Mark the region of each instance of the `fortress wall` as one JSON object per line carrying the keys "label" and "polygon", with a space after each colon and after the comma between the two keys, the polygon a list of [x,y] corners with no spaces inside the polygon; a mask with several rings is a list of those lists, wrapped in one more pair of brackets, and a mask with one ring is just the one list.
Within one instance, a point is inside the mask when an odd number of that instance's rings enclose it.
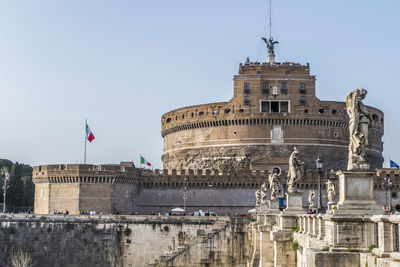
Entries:
{"label": "fortress wall", "polygon": [[[145,171],[143,177],[139,181],[137,190],[136,209],[140,214],[148,214],[161,212],[163,214],[176,207],[183,207],[183,197],[184,177],[188,177],[188,185],[186,205],[188,214],[200,209],[204,211],[209,210],[221,215],[240,213],[246,213],[255,206],[255,191],[260,188],[261,184],[265,181],[268,187],[268,173],[263,171],[228,174],[209,170],[188,171],[182,170],[178,171],[174,170],[168,172],[168,170],[155,170],[155,172]],[[390,175],[393,181],[393,189],[392,200],[393,206],[400,203],[400,171],[392,169],[379,169],[374,182],[375,192],[375,199],[379,205],[386,205],[387,197],[388,192],[382,189],[382,184],[386,175]],[[315,190],[318,197],[318,176],[314,171],[306,170],[302,179],[299,183],[297,187],[303,194],[303,205],[308,207],[308,198],[309,190]],[[323,203],[326,207],[326,182],[330,172],[325,172],[322,176]],[[279,178],[281,184],[286,184],[287,171],[283,171]],[[338,200],[338,191],[335,199]]]}
{"label": "fortress wall", "polygon": [[122,214],[128,214],[135,211],[136,199],[136,185],[134,184],[114,184],[113,187],[113,207],[114,211],[118,211]]}
{"label": "fortress wall", "polygon": [[[33,267],[46,266],[62,267],[99,266],[105,267],[112,266],[135,266],[139,267],[146,266],[163,256],[167,256],[180,251],[187,246],[192,246],[217,231],[221,231],[225,233],[213,237],[213,245],[211,249],[215,254],[208,254],[210,247],[204,248],[204,254],[187,253],[185,257],[195,266],[200,266],[201,260],[216,261],[210,266],[230,266],[229,263],[241,255],[233,249],[244,250],[246,244],[244,239],[233,248],[231,227],[226,227],[232,222],[226,217],[211,218],[197,217],[133,216],[71,216],[49,215],[45,216],[25,215],[1,215],[0,222],[0,264],[9,264],[9,257],[12,249],[22,249],[30,254],[33,259]],[[218,251],[226,250],[225,254],[218,254]],[[225,263],[220,265],[216,263]]]}
{"label": "fortress wall", "polygon": [[[256,198],[255,197],[255,189],[232,188],[228,189],[218,188],[213,189],[189,189],[187,193],[186,208],[188,214],[199,210],[208,211],[212,211],[219,215],[233,215],[237,213],[244,214],[255,207]],[[183,208],[183,189],[142,188],[138,190],[136,209],[140,214],[153,214],[151,212],[164,214],[171,211],[175,207]],[[386,205],[387,197],[387,191],[375,190],[375,201],[381,206]],[[298,189],[303,195],[303,204],[305,208],[309,205],[308,199],[309,189]],[[392,205],[400,204],[400,193],[395,193],[392,199]],[[324,184],[323,193],[323,205],[327,206],[326,189]],[[311,189],[315,190],[316,198],[316,203],[318,196],[318,187],[316,186]],[[338,195],[336,195],[336,201],[338,201]],[[396,190],[399,191],[398,187]]]}
{"label": "fortress wall", "polygon": [[80,192],[79,209],[82,211],[93,211],[102,212],[108,214],[112,212],[113,204],[113,184],[95,183],[81,183],[80,186]]}
{"label": "fortress wall", "polygon": [[[236,188],[202,188],[189,189],[187,192],[186,209],[188,214],[189,213],[200,210],[207,211],[212,211],[220,215],[232,215],[236,213],[247,213],[247,211],[254,208],[255,204],[255,190],[250,188],[234,189]],[[166,189],[160,188],[140,188],[138,191],[136,206],[137,211],[141,214],[151,214],[152,212],[164,214],[171,211],[172,208],[179,207],[183,208],[183,188],[177,188]]]}
{"label": "fortress wall", "polygon": [[[237,212],[244,213],[253,208],[255,203],[255,192],[263,182],[268,182],[269,171],[259,170],[255,171],[221,172],[215,169],[181,170],[145,170],[135,169],[133,173],[120,176],[110,176],[105,178],[101,171],[92,171],[86,175],[90,178],[84,177],[77,182],[71,182],[76,178],[63,177],[64,171],[58,171],[56,178],[44,175],[34,176],[35,188],[35,214],[51,213],[53,209],[59,211],[69,210],[70,213],[76,213],[78,209],[75,205],[79,190],[79,210],[83,211],[94,210],[98,212],[109,213],[113,211],[127,214],[137,211],[141,214],[164,213],[178,206],[183,207],[183,188],[186,180],[188,189],[187,208],[189,213],[200,209],[213,211],[220,214],[232,214]],[[391,175],[394,186],[392,192],[400,192],[400,171],[391,169],[377,169],[377,176],[374,181],[377,201],[382,205],[386,203],[386,194],[381,187],[386,175]],[[303,192],[303,202],[306,207],[307,203],[308,190],[318,190],[318,174],[314,171],[309,169],[304,171],[304,175],[296,187]],[[286,165],[282,165],[282,171],[279,179],[281,184],[286,184],[287,171],[283,169]],[[329,173],[327,169],[322,176],[322,187],[324,191]],[[393,204],[398,204],[400,195],[393,193]],[[333,153],[327,149],[325,153]],[[330,165],[325,163],[325,169]]]}
{"label": "fortress wall", "polygon": [[50,184],[48,183],[36,183],[35,186],[34,207],[34,209],[35,213],[42,214],[46,214],[50,213],[50,208],[49,204],[50,200],[49,194],[50,190],[49,191]]}
{"label": "fortress wall", "polygon": [[79,209],[79,185],[76,183],[66,184],[68,183],[55,183],[50,185],[50,204],[49,208],[50,214],[54,210],[64,212],[67,210],[72,213],[76,213]]}

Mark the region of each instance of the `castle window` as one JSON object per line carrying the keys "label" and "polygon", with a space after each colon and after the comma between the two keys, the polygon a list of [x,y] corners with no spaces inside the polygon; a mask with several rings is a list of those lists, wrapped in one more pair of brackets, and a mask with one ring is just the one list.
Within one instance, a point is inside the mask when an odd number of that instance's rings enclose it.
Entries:
{"label": "castle window", "polygon": [[324,113],[324,109],[319,109],[319,113],[322,114]]}
{"label": "castle window", "polygon": [[244,109],[239,109],[239,112],[242,113],[244,112]]}
{"label": "castle window", "polygon": [[290,71],[286,71],[286,75],[289,75],[290,73]]}
{"label": "castle window", "polygon": [[261,112],[270,112],[270,102],[268,101],[261,101]]}
{"label": "castle window", "polygon": [[284,82],[282,83],[281,84],[281,93],[283,94],[287,94],[287,84],[288,83]]}
{"label": "castle window", "polygon": [[185,117],[184,113],[182,116],[182,119],[186,118]]}
{"label": "castle window", "polygon": [[213,110],[212,113],[214,115],[216,115],[218,112],[215,110]]}
{"label": "castle window", "polygon": [[305,104],[306,102],[306,98],[304,96],[300,96],[300,102],[301,104]]}
{"label": "castle window", "polygon": [[299,87],[300,93],[304,93],[302,94],[306,93],[305,83],[304,85],[304,83],[300,83],[300,89]]}
{"label": "castle window", "polygon": [[272,101],[271,104],[271,112],[274,113],[278,113],[279,111],[279,102],[277,101]]}
{"label": "castle window", "polygon": [[268,94],[269,94],[269,86],[268,82],[264,82],[263,85],[263,93]]}
{"label": "castle window", "polygon": [[334,115],[337,114],[337,110],[332,110],[332,114]]}
{"label": "castle window", "polygon": [[168,123],[171,122],[171,118],[167,118],[166,122]]}
{"label": "castle window", "polygon": [[305,108],[304,113],[308,114],[306,113],[309,113],[309,111],[310,110],[306,109]]}
{"label": "castle window", "polygon": [[191,116],[192,117],[194,117],[194,113],[192,111]]}
{"label": "castle window", "polygon": [[204,116],[204,112],[199,112],[199,116],[202,117]]}
{"label": "castle window", "polygon": [[245,105],[249,105],[249,98],[250,97],[246,96],[244,98],[244,103]]}
{"label": "castle window", "polygon": [[289,111],[288,102],[286,101],[281,101],[280,104],[280,112],[283,113],[287,113]]}
{"label": "castle window", "polygon": [[244,83],[244,93],[246,94],[250,93],[250,84],[248,83]]}
{"label": "castle window", "polygon": [[224,111],[225,114],[229,113],[230,111],[229,107],[228,109],[227,107]]}
{"label": "castle window", "polygon": [[260,101],[260,112],[264,112],[269,113],[267,112],[276,113],[286,113],[290,111],[289,108],[289,101]]}

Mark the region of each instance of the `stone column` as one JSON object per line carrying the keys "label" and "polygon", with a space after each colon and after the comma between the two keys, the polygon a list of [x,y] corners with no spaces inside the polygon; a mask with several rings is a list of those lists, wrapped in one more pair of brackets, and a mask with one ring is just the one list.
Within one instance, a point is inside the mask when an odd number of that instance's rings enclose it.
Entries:
{"label": "stone column", "polygon": [[386,257],[390,255],[390,253],[394,251],[394,228],[393,230],[394,225],[390,222],[389,221],[389,216],[373,216],[371,220],[378,224],[378,241],[379,247],[374,249],[373,250],[373,254],[378,256],[381,257]]}
{"label": "stone column", "polygon": [[259,267],[270,267],[274,266],[274,243],[270,238],[270,233],[272,229],[273,225],[275,225],[276,219],[276,215],[270,215],[266,215],[266,216],[264,225],[260,225],[259,224],[258,229],[260,233],[260,254]]}

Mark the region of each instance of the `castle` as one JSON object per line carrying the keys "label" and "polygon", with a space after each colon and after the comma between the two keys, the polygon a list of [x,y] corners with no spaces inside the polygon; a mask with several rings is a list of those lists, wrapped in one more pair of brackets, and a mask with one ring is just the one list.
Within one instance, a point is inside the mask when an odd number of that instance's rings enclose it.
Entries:
{"label": "castle", "polygon": [[[164,139],[163,164],[164,169],[216,169],[227,172],[236,172],[240,170],[258,170],[287,169],[288,158],[294,146],[300,151],[305,162],[305,169],[315,169],[315,160],[318,156],[324,159],[326,169],[346,169],[347,158],[342,155],[347,155],[349,139],[348,132],[348,117],[345,110],[345,102],[321,101],[316,97],[315,76],[310,74],[310,66],[289,62],[281,63],[273,61],[262,63],[248,61],[239,65],[239,74],[234,76],[234,97],[228,102],[191,106],[170,111],[162,116],[162,135]],[[384,128],[384,113],[374,107],[368,107],[373,120],[367,152],[367,161],[371,163],[371,169],[382,167],[383,159],[382,155],[383,147],[382,139]]]}
{"label": "castle", "polygon": [[[33,172],[33,180],[35,184],[35,213],[45,214],[54,211],[68,211],[72,213],[91,210],[106,212],[118,212],[127,214],[136,211],[147,214],[169,211],[173,208],[185,204],[188,212],[199,210],[212,210],[220,214],[231,214],[237,212],[245,212],[254,207],[255,201],[254,193],[267,178],[271,170],[277,170],[280,175],[281,184],[285,184],[289,155],[295,146],[299,151],[301,159],[305,162],[303,178],[298,185],[299,189],[304,191],[317,188],[317,176],[315,172],[314,161],[318,156],[324,159],[325,180],[329,170],[346,169],[349,138],[348,121],[344,102],[321,101],[316,97],[315,76],[310,74],[310,66],[293,63],[279,63],[270,58],[268,63],[248,62],[239,65],[239,74],[234,76],[234,97],[228,102],[208,104],[181,108],[162,115],[162,135],[164,139],[164,151],[162,157],[164,169],[152,171],[135,168],[134,164],[126,162],[108,165],[68,164],[35,166]],[[373,107],[367,107],[372,116],[372,126],[366,151],[366,159],[371,165],[371,169],[380,168],[383,162],[382,151],[383,122],[384,118],[383,112]],[[379,188],[381,175],[377,175],[375,186]],[[382,203],[385,197],[381,191],[378,202]]]}

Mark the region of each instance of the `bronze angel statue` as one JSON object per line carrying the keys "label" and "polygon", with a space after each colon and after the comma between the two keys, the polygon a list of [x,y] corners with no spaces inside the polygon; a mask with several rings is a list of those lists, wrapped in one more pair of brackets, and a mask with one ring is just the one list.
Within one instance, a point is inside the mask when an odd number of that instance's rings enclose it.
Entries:
{"label": "bronze angel statue", "polygon": [[267,47],[269,55],[275,55],[274,50],[274,46],[279,43],[278,41],[274,41],[272,37],[271,37],[267,40],[266,38],[262,37],[261,39],[264,41]]}

